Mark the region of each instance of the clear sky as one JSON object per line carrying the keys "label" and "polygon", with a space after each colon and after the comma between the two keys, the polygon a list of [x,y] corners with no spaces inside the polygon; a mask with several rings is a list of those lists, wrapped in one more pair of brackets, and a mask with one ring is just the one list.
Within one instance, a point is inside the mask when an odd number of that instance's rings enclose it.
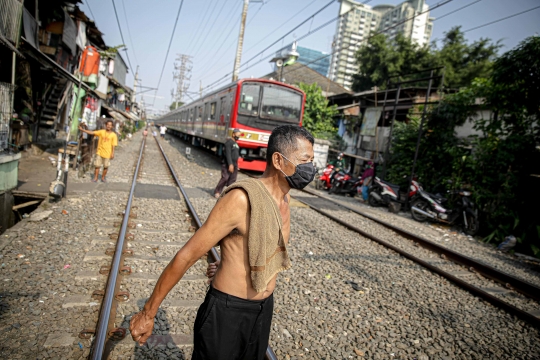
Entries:
{"label": "clear sky", "polygon": [[[184,0],[182,9],[159,89],[155,98],[153,90],[143,93],[146,106],[161,110],[171,104],[172,75],[174,62],[178,53],[194,56],[190,90],[192,98],[197,98],[201,81],[204,88],[221,79],[227,79],[221,84],[226,84],[230,81],[236,49],[243,0]],[[273,71],[269,59],[256,63],[284,46],[337,17],[340,2],[335,1],[319,14],[255,59],[246,64],[247,61],[327,4],[331,0],[265,0],[264,4],[250,0],[242,59],[243,67],[239,77],[259,77]],[[178,9],[181,0],[114,0],[117,10],[129,57],[134,68],[139,67],[139,76],[144,87],[157,87]],[[451,27],[459,25],[466,30],[540,5],[540,0],[482,0],[469,7],[435,21],[432,40],[442,38]],[[484,37],[502,41],[502,52],[512,49],[526,37],[540,33],[540,8],[527,13],[466,33],[466,38],[471,42]],[[82,0],[81,8],[89,17],[94,19],[108,46],[115,46],[123,43],[118,28],[112,0]],[[331,53],[331,45],[336,26],[334,22],[298,42],[300,46]],[[437,18],[478,0],[453,0],[432,11],[430,15]],[[399,4],[404,0],[372,0],[367,3],[372,6],[380,4]],[[135,69],[130,69],[128,76],[128,86],[132,86]],[[427,4],[431,7],[448,0],[427,0]],[[186,97],[183,101],[192,101]]]}

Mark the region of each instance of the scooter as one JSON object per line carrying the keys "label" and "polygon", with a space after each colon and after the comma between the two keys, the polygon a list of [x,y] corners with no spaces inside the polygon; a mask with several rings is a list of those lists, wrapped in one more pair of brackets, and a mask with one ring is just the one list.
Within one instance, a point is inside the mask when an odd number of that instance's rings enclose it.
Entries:
{"label": "scooter", "polygon": [[435,221],[451,225],[458,224],[462,219],[462,230],[468,235],[474,236],[479,232],[479,226],[478,209],[475,208],[475,204],[470,200],[471,192],[462,189],[449,193],[459,195],[460,199],[458,200],[454,209],[448,209],[442,206],[448,199],[438,194],[432,194],[420,189],[418,198],[412,203],[411,210],[412,217],[417,221],[422,222],[429,219]]}
{"label": "scooter", "polygon": [[327,190],[331,188],[332,186],[332,175],[334,171],[334,165],[328,164],[325,169],[322,170],[319,174],[318,178],[315,179],[315,188],[318,190],[323,189]]}
{"label": "scooter", "polygon": [[[369,191],[368,201],[369,205],[375,207],[383,205],[390,205],[396,209],[395,212],[399,211],[402,205],[406,204],[407,200],[407,194],[401,192],[399,186],[380,179],[381,178],[375,177],[371,188]],[[421,186],[418,182],[414,177],[410,186],[408,195],[410,203],[415,200]]]}
{"label": "scooter", "polygon": [[334,180],[332,186],[329,191],[330,194],[345,194],[351,196],[355,196],[358,192],[358,188],[363,184],[363,180],[361,180],[361,177],[353,178],[350,174],[340,172],[334,176]]}

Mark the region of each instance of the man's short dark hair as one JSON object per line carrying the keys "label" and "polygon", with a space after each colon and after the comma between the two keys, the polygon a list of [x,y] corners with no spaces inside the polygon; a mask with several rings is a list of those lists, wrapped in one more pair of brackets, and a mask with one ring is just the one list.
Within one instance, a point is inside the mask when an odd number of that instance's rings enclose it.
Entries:
{"label": "man's short dark hair", "polygon": [[105,124],[108,124],[109,122],[113,124],[114,126],[114,123],[112,119],[107,119],[109,120],[106,120]]}
{"label": "man's short dark hair", "polygon": [[308,141],[313,145],[314,143],[314,137],[305,128],[295,125],[283,125],[275,128],[272,132],[268,142],[267,159],[267,164],[272,164],[272,156],[276,151],[287,156],[297,150],[297,139],[304,139]]}

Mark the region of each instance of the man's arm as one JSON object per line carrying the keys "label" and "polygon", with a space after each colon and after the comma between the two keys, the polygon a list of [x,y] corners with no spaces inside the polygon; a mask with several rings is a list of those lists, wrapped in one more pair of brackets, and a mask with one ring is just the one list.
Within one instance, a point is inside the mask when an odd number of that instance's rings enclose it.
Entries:
{"label": "man's arm", "polygon": [[153,320],[162,301],[190,267],[214,246],[234,229],[242,226],[246,221],[246,215],[249,209],[249,201],[247,195],[244,191],[235,189],[226,194],[215,206],[205,223],[179,251],[163,271],[150,297],[141,312],[133,316],[130,323],[130,331],[134,341],[144,344],[153,331]]}
{"label": "man's arm", "polygon": [[227,140],[225,144],[225,155],[226,165],[228,166],[233,165],[232,156],[232,152],[233,142],[228,140]]}
{"label": "man's arm", "polygon": [[94,135],[94,131],[86,130],[81,127],[80,125],[79,127],[77,128],[81,131],[90,135]]}

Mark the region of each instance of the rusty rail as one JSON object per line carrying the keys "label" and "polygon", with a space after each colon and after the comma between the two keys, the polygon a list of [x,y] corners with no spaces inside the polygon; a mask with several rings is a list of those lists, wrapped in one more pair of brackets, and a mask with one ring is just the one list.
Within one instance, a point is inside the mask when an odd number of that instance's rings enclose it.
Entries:
{"label": "rusty rail", "polygon": [[[184,198],[190,212],[197,225],[198,229],[203,225],[196,211],[190,201],[188,196],[179,179],[176,174],[176,173],[157,138],[156,136],[155,139],[161,151],[165,161],[174,179]],[[269,345],[266,352],[266,360],[277,360],[277,357]],[[220,260],[220,256],[218,252],[213,246],[209,254],[213,259],[214,262]]]}

